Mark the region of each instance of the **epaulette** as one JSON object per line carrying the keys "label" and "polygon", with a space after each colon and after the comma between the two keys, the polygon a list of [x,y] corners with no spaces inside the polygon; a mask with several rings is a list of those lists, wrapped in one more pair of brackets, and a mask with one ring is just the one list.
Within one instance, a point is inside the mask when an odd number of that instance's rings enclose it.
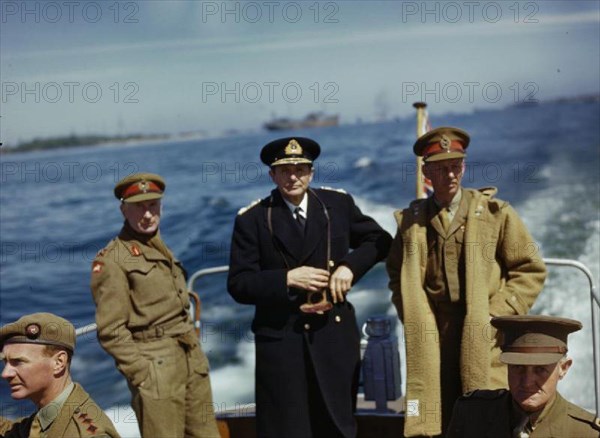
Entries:
{"label": "epaulette", "polygon": [[419,215],[419,211],[420,209],[424,204],[427,200],[426,198],[424,199],[417,199],[411,202],[408,208],[412,213],[415,217]]}
{"label": "epaulette", "polygon": [[320,189],[325,190],[333,191],[344,194],[349,194],[343,189],[338,189],[326,186],[321,186]]}
{"label": "epaulette", "polygon": [[478,189],[478,191],[482,193],[482,195],[486,197],[491,198],[497,194],[498,190],[496,187],[491,186],[489,187],[483,187]]}
{"label": "epaulette", "polygon": [[93,420],[87,413],[83,412],[77,407],[74,412],[74,417],[76,421],[79,425],[81,430],[88,432],[89,436],[97,436],[96,432],[99,428],[94,424]]}
{"label": "epaulette", "polygon": [[503,396],[507,391],[506,389],[498,389],[496,390],[476,390],[468,392],[464,394],[459,398],[462,400],[473,399],[477,399],[492,400],[497,399]]}
{"label": "epaulette", "polygon": [[261,202],[261,199],[257,199],[248,205],[239,209],[237,215],[241,215],[243,214],[257,205]]}
{"label": "epaulette", "polygon": [[98,251],[93,261],[91,270],[93,274],[99,274],[103,271],[105,263],[102,260],[107,253],[112,250],[116,243],[117,239],[115,238],[110,241],[104,248]]}
{"label": "epaulette", "polygon": [[575,419],[586,423],[596,430],[600,431],[600,419],[593,414],[588,411],[577,406],[569,403],[568,410],[568,415]]}

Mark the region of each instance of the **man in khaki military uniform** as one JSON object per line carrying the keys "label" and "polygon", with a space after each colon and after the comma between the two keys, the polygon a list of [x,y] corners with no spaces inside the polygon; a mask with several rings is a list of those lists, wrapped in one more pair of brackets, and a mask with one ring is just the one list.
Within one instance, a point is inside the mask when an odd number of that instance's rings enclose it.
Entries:
{"label": "man in khaki military uniform", "polygon": [[600,438],[600,420],[590,413],[563,399],[557,391],[557,382],[565,377],[573,362],[567,355],[567,335],[580,329],[582,325],[579,321],[558,317],[521,315],[493,318],[491,324],[503,332],[504,338],[500,359],[508,365],[509,390],[479,390],[466,394],[456,402],[447,437],[452,438],[477,438],[485,436],[530,438],[555,437]]}
{"label": "man in khaki military uniform", "polygon": [[21,318],[0,328],[0,345],[2,358],[5,363],[1,376],[10,384],[12,398],[17,400],[30,399],[39,410],[29,417],[23,418],[13,422],[2,417],[0,419],[0,437],[58,438],[95,437],[119,437],[111,421],[78,383],[72,382],[70,374],[70,365],[75,346],[75,329],[69,321],[49,313],[35,313]]}
{"label": "man in khaki military uniform", "polygon": [[465,168],[464,160],[470,139],[467,133],[457,128],[441,127],[428,132],[417,140],[413,148],[416,155],[423,157],[423,172],[432,182],[435,194],[429,198],[413,201],[407,209],[395,212],[398,229],[387,260],[393,302],[404,325],[407,361],[407,380],[405,436],[435,436],[443,433],[450,419],[454,402],[462,393],[478,388],[492,389],[507,387],[505,366],[498,361],[500,351],[493,328],[489,324],[490,316],[526,314],[544,285],[546,271],[538,247],[515,211],[508,203],[495,198],[496,188],[476,190],[463,188],[461,182]]}
{"label": "man in khaki military uniform", "polygon": [[161,200],[166,184],[158,174],[138,173],[122,179],[115,187],[114,194],[120,201],[125,222],[121,231],[97,256],[92,265],[91,290],[97,307],[96,314],[99,341],[105,350],[113,356],[120,371],[127,379],[132,395],[132,406],[136,414],[143,437],[219,437],[212,402],[208,360],[201,349],[189,313],[189,299],[183,267],[162,240],[159,231]]}

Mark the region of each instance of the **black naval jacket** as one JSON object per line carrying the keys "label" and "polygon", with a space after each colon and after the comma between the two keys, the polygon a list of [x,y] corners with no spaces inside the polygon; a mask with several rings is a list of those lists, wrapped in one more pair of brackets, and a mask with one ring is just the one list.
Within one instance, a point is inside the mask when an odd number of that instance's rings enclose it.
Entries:
{"label": "black naval jacket", "polygon": [[[296,267],[305,266],[327,269],[328,215],[330,224],[332,272],[341,264],[347,265],[354,274],[353,283],[357,282],[372,266],[386,257],[392,237],[372,219],[361,212],[350,195],[329,189],[309,189],[307,219],[304,236],[279,192],[276,188],[269,196],[237,215],[233,232],[228,283],[228,291],[237,302],[256,306],[252,328],[256,342],[256,394],[258,433],[260,437],[306,437],[323,435],[321,431],[310,423],[315,406],[306,399],[312,377],[321,391],[328,412],[342,435],[348,437],[356,436],[356,426],[353,418],[360,358],[359,347],[360,339],[353,306],[347,300],[323,315],[308,315],[301,312],[298,307],[306,301],[305,291],[287,288],[287,271]],[[268,224],[269,205],[271,209],[272,236]]]}

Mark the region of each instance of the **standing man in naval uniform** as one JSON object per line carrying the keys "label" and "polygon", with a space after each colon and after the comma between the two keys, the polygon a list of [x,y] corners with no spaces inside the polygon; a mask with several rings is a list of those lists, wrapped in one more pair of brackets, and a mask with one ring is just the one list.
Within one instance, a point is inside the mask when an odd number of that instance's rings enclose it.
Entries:
{"label": "standing man in naval uniform", "polygon": [[166,185],[162,177],[149,173],[139,173],[128,176],[115,185],[114,194],[121,202],[121,212],[126,220],[121,231],[97,256],[92,265],[91,288],[96,307],[96,320],[99,340],[104,349],[115,358],[118,369],[127,379],[132,395],[132,404],[143,437],[193,437],[212,438],[219,437],[213,410],[208,361],[199,344],[188,312],[190,307],[184,269],[163,241],[159,231],[162,198]]}
{"label": "standing man in naval uniform", "polygon": [[565,400],[557,391],[557,383],[565,377],[574,360],[567,356],[567,338],[569,333],[580,330],[582,326],[579,321],[558,317],[522,315],[492,318],[491,324],[503,333],[501,361],[508,365],[509,390],[479,390],[463,395],[456,403],[446,438],[476,438],[492,436],[498,438],[560,438],[564,437],[583,438],[600,438],[600,420],[591,413]]}
{"label": "standing man in naval uniform", "polygon": [[232,239],[228,291],[237,302],[256,306],[252,327],[256,343],[256,396],[258,437],[265,438],[355,437],[357,431],[353,415],[355,406],[360,359],[359,346],[360,339],[353,305],[345,298],[352,286],[375,264],[387,255],[391,238],[374,220],[361,212],[350,195],[335,190],[308,188],[314,173],[312,164],[321,151],[319,145],[311,139],[297,137],[278,139],[264,146],[261,152],[261,161],[270,167],[269,173],[276,187],[268,197],[240,211],[236,219]]}
{"label": "standing man in naval uniform", "polygon": [[71,359],[74,353],[76,340],[75,329],[69,321],[50,313],[36,313],[26,315],[15,321],[0,328],[0,355],[4,363],[2,378],[10,385],[12,398],[16,400],[29,399],[36,405],[38,411],[31,416],[14,421],[0,417],[0,438],[74,438],[85,437],[120,438],[111,421],[80,385],[72,381],[70,370]]}
{"label": "standing man in naval uniform", "polygon": [[434,193],[430,198],[413,201],[407,209],[395,212],[398,229],[387,260],[392,300],[404,325],[407,363],[407,406],[404,436],[433,436],[442,434],[449,422],[455,400],[465,392],[480,388],[506,388],[506,367],[497,360],[500,352],[495,331],[489,324],[490,316],[526,314],[544,285],[546,271],[537,245],[516,212],[508,203],[495,198],[496,188],[474,190],[461,187],[465,166],[464,160],[470,139],[467,133],[457,128],[441,127],[428,132],[417,140],[413,148],[416,155],[423,157],[423,174],[432,181]]}

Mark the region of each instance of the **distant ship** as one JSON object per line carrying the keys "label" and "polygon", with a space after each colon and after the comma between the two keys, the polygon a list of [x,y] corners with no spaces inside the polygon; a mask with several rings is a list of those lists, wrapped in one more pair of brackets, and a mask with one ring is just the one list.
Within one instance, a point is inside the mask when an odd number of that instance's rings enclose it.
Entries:
{"label": "distant ship", "polygon": [[282,130],[288,130],[304,128],[322,127],[331,126],[337,126],[339,123],[339,115],[326,115],[321,112],[314,112],[309,114],[303,119],[276,118],[264,124],[264,128],[271,131]]}

